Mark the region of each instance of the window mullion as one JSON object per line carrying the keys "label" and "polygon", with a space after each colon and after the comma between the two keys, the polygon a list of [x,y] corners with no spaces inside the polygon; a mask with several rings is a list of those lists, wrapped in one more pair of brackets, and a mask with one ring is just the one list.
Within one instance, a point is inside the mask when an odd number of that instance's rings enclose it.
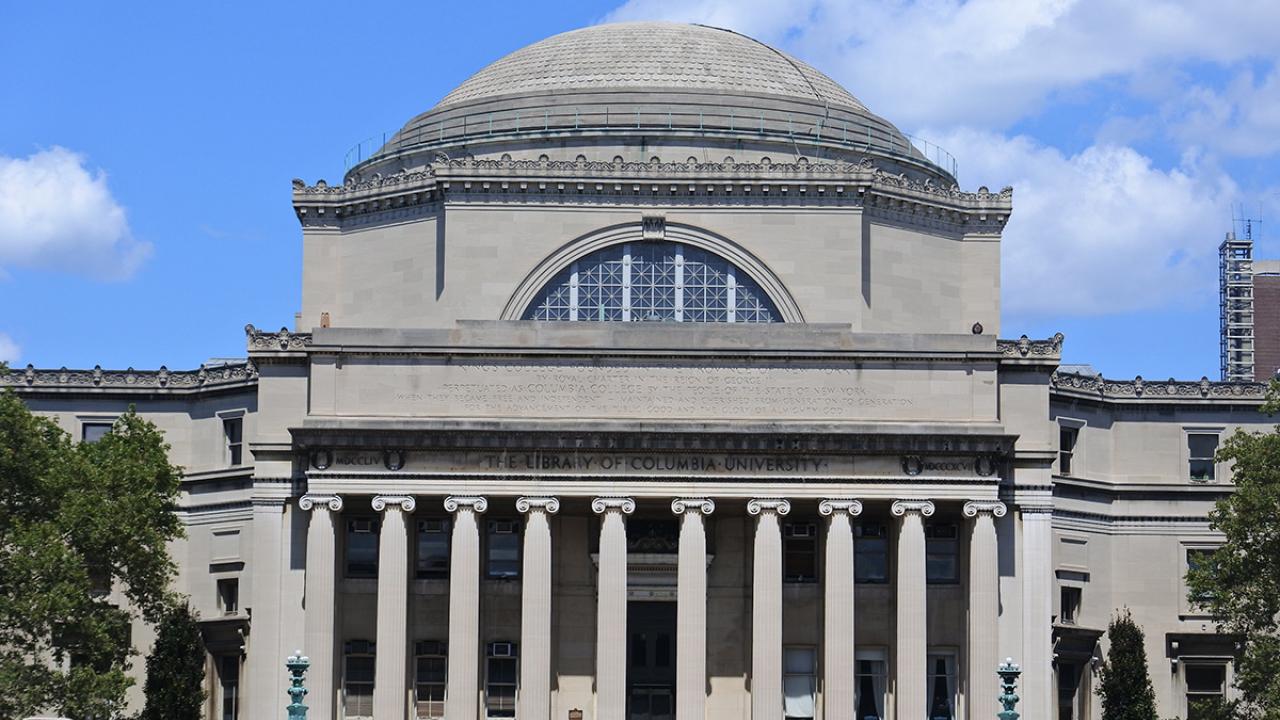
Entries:
{"label": "window mullion", "polygon": [[675,304],[674,311],[674,319],[678,322],[683,322],[684,306],[684,258],[683,245],[678,244],[675,246],[674,299]]}
{"label": "window mullion", "polygon": [[736,280],[735,269],[732,264],[726,264],[727,268],[726,317],[726,321],[730,323],[736,322]]}
{"label": "window mullion", "polygon": [[622,316],[621,318],[623,322],[631,320],[631,273],[632,265],[631,244],[624,244],[622,276],[622,306],[621,310]]}
{"label": "window mullion", "polygon": [[575,260],[571,267],[569,294],[569,321],[577,321],[579,318],[579,271],[578,264]]}

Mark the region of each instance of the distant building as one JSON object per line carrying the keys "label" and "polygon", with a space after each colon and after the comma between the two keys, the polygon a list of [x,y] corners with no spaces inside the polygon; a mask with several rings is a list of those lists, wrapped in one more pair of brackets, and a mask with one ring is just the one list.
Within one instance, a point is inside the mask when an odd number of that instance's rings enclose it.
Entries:
{"label": "distant building", "polygon": [[1220,262],[1220,371],[1222,381],[1253,381],[1264,382],[1274,377],[1280,368],[1280,260],[1255,260],[1253,256],[1253,240],[1251,231],[1247,230],[1244,237],[1238,237],[1234,232],[1228,233],[1219,248]]}
{"label": "distant building", "polygon": [[1255,260],[1253,266],[1254,342],[1255,380],[1265,381],[1275,377],[1280,370],[1280,260]]}

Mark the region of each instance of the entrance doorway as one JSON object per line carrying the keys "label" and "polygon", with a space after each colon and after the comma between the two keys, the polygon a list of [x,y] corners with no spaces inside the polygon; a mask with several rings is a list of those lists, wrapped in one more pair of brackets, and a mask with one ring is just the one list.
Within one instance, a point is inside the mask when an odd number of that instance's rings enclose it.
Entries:
{"label": "entrance doorway", "polygon": [[675,711],[676,654],[675,650],[676,618],[676,602],[645,602],[635,601],[628,604],[628,720],[673,720]]}

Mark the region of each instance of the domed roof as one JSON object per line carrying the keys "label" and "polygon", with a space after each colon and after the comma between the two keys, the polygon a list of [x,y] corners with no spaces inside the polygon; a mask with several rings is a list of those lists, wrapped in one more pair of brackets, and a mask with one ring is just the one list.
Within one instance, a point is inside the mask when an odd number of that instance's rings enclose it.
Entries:
{"label": "domed roof", "polygon": [[464,102],[519,94],[628,89],[643,90],[670,89],[782,96],[866,110],[864,105],[831,78],[802,62],[770,46],[735,32],[713,27],[666,22],[633,22],[600,25],[562,33],[515,51],[479,71],[441,100],[436,109]]}

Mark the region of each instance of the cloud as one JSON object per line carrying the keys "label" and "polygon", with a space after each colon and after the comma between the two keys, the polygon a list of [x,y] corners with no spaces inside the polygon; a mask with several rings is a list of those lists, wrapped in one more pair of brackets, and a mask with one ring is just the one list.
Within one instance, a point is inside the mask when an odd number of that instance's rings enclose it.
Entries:
{"label": "cloud", "polygon": [[12,364],[16,362],[20,356],[20,346],[10,338],[7,334],[0,332],[0,362]]}
{"label": "cloud", "polygon": [[961,164],[971,181],[996,187],[1008,183],[1016,187],[1013,215],[1004,233],[1002,247],[1002,291],[1005,317],[1018,320],[1076,315],[1114,314],[1166,307],[1198,305],[1215,294],[1217,241],[1227,223],[1230,203],[1239,190],[1228,176],[1194,156],[1185,157],[1178,168],[1162,170],[1133,148],[1117,145],[1093,145],[1072,156],[1025,136],[1009,137],[988,131],[954,130],[943,137],[948,146],[966,149]]}
{"label": "cloud", "polygon": [[111,194],[104,172],[86,168],[84,156],[57,146],[23,158],[0,156],[0,270],[16,267],[56,270],[107,280],[125,279],[133,275],[151,253],[151,245],[133,238],[124,209]]}

